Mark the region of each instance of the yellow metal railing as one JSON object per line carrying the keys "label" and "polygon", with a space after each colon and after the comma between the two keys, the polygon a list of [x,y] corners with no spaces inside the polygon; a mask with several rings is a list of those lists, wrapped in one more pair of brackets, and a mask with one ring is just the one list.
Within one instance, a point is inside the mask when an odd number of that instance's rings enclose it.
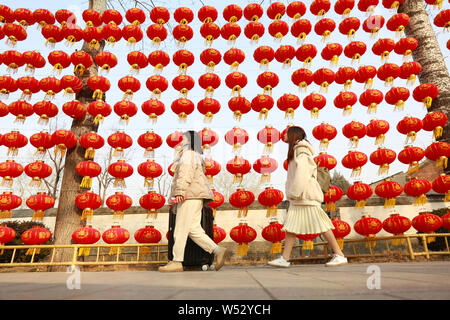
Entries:
{"label": "yellow metal railing", "polygon": [[[400,249],[404,249],[406,244],[406,250],[398,254],[409,257],[412,261],[417,256],[424,256],[429,260],[431,255],[450,255],[450,251],[448,237],[450,237],[450,233],[433,233],[431,234],[414,234],[398,236],[392,236],[357,239],[345,240],[343,251],[347,258],[370,257],[386,257],[391,255],[393,250],[389,245],[389,240],[396,240],[405,239],[405,244],[395,247]],[[301,249],[301,257],[289,259],[296,261],[316,259],[320,258],[327,259],[329,258],[328,253],[328,247],[327,249],[328,242],[316,242],[313,246],[323,246],[323,255],[310,256],[304,256],[303,249],[304,244],[298,245],[293,247]],[[446,250],[440,251],[429,251],[427,243],[428,238],[439,238],[443,236]],[[423,243],[423,251],[415,252],[411,240],[412,238],[416,238]],[[365,243],[370,253],[358,253],[358,248],[354,245],[358,243]],[[375,246],[379,242],[384,242],[386,250],[383,252],[374,252]],[[348,252],[350,246],[352,250],[352,254]]]}

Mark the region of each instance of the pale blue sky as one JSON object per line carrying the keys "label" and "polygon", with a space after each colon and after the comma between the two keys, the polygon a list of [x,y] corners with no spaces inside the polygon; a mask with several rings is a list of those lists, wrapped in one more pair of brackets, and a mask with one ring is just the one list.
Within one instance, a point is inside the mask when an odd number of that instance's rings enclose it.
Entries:
{"label": "pale blue sky", "polygon": [[[339,135],[329,143],[328,153],[334,156],[338,162],[336,169],[352,182],[351,171],[341,166],[341,160],[348,152],[348,139],[343,136],[342,127],[353,120],[357,120],[367,125],[372,118],[389,120],[391,128],[386,136],[385,146],[392,149],[398,154],[403,148],[406,137],[396,130],[396,124],[408,114],[422,119],[426,113],[422,104],[415,101],[412,97],[413,88],[409,87],[411,95],[402,112],[393,112],[393,107],[384,101],[378,106],[377,114],[366,114],[366,108],[357,103],[350,116],[343,116],[342,111],[334,107],[333,99],[344,86],[333,83],[327,93],[323,93],[327,100],[327,105],[320,112],[318,119],[311,119],[310,114],[302,105],[296,110],[294,120],[284,119],[284,113],[274,106],[266,120],[260,120],[257,113],[252,111],[242,116],[241,122],[235,121],[227,103],[230,98],[230,90],[225,84],[225,78],[231,68],[222,61],[214,70],[223,81],[213,95],[221,104],[221,109],[211,123],[203,123],[203,116],[196,110],[189,116],[186,124],[179,123],[176,116],[170,109],[171,102],[178,97],[178,93],[170,85],[173,78],[177,76],[177,67],[172,63],[161,73],[169,82],[169,89],[163,93],[161,99],[167,109],[154,126],[140,108],[141,104],[152,96],[145,85],[145,81],[153,72],[151,65],[135,76],[141,81],[141,90],[132,98],[139,108],[138,114],[131,119],[127,127],[119,126],[118,116],[113,112],[99,128],[99,132],[105,139],[119,128],[123,129],[132,136],[136,150],[131,161],[136,173],[128,180],[129,194],[143,195],[143,179],[137,172],[138,164],[145,161],[142,148],[137,145],[137,136],[152,128],[165,140],[168,134],[176,130],[211,128],[219,134],[221,140],[212,150],[212,158],[221,163],[223,171],[227,161],[233,157],[232,148],[224,140],[224,134],[235,126],[245,128],[250,135],[250,140],[242,149],[242,155],[253,164],[263,153],[264,146],[256,138],[257,132],[269,124],[281,131],[290,123],[303,126],[318,155],[320,143],[312,135],[312,129],[322,122],[328,122],[337,128]],[[265,14],[260,21],[266,26],[266,32],[257,45],[252,45],[243,32],[248,21],[243,17],[238,23],[242,27],[242,32],[235,45],[246,53],[246,59],[238,68],[248,76],[248,84],[240,93],[250,101],[263,90],[256,84],[256,77],[263,72],[253,58],[253,52],[259,45],[270,45],[276,50],[281,44],[290,44],[298,48],[297,40],[289,34],[280,42],[275,42],[268,32],[270,21]],[[196,86],[187,95],[195,104],[204,98],[204,90],[197,85],[198,78],[207,71],[199,58],[200,53],[207,48],[199,32],[201,25],[197,17],[197,11],[202,5],[200,1],[155,1],[154,5],[167,7],[171,14],[170,27],[174,27],[173,11],[179,6],[189,6],[195,13],[195,19],[190,25],[194,31],[194,38],[186,44],[185,49],[192,51],[196,58],[194,65],[188,68],[187,74],[196,79]],[[122,40],[118,45],[104,48],[118,56],[119,64],[107,74],[112,84],[106,100],[111,106],[122,99],[123,93],[117,88],[117,80],[129,73],[130,67],[126,59],[127,52],[133,51]],[[295,59],[289,69],[283,69],[275,59],[270,63],[269,70],[277,73],[280,79],[279,85],[273,89],[272,96],[276,100],[285,93],[293,93],[302,98],[319,88],[315,84],[309,85],[307,93],[299,92],[297,87],[291,82],[291,74],[296,70],[303,67],[301,62]],[[1,2],[13,8],[25,7],[33,10],[42,7],[54,12],[63,8],[71,10],[78,16],[79,24],[84,27],[81,14],[88,5],[88,1],[33,1],[15,0]],[[17,51],[39,50],[46,59],[51,50],[63,50],[70,54],[81,47],[81,41],[69,48],[61,42],[53,49],[45,46],[45,40],[34,24],[27,29],[28,39],[15,46]],[[27,120],[24,127],[13,123],[14,117],[10,115],[0,119],[0,134],[18,128],[28,137],[44,128],[36,123],[38,118],[35,114]],[[279,164],[278,170],[272,175],[271,185],[284,191],[286,172],[282,166],[287,150],[287,144],[278,142],[271,155]],[[380,57],[373,55],[371,48],[376,39],[372,39],[361,29],[356,32],[355,40],[365,41],[368,48],[366,54],[361,58],[360,65],[369,64],[379,67],[381,63]],[[325,44],[313,31],[307,37],[305,43],[315,44],[319,52],[309,68],[313,71],[326,66],[336,72],[339,67],[330,67],[329,62],[321,60],[320,53]],[[235,3],[243,8],[254,1],[203,1],[216,7],[219,13],[217,23],[221,28],[226,22],[221,15],[226,4]],[[360,179],[368,183],[387,177],[378,175],[378,166],[369,162],[363,167]],[[156,151],[156,160],[166,169],[172,161],[172,149],[165,144]],[[148,16],[142,27],[145,41],[136,45],[136,50],[141,50],[147,55],[154,50],[145,32],[151,21]],[[365,137],[359,143],[357,150],[369,155],[378,148],[374,145],[374,138]],[[424,148],[432,142],[432,133],[420,131],[414,145]],[[159,48],[168,52],[171,57],[177,48],[170,34],[168,38]],[[350,41],[336,29],[327,42],[338,42],[344,46]],[[445,46],[449,35],[437,29],[442,51],[448,64],[448,51]],[[231,47],[222,37],[213,42],[212,48],[216,48],[223,54]],[[58,117],[58,128],[69,128],[71,119],[60,110]],[[40,79],[52,74],[52,66],[48,64],[35,72],[35,78]],[[389,175],[406,170],[407,166],[397,160],[390,166]],[[29,160],[30,147],[20,151],[17,161],[25,165]],[[374,13],[383,15],[387,20],[395,13],[382,8],[381,1]],[[303,18],[309,19],[313,25],[319,20],[309,12],[310,1],[304,1],[308,9]],[[96,156],[95,161],[101,163],[110,148],[107,144]],[[399,39],[384,26],[378,37]],[[363,22],[367,16],[355,7],[350,14]],[[334,0],[331,9],[325,16],[334,19],[338,25],[342,18],[333,11]],[[358,67],[342,54],[338,65]],[[385,93],[390,89],[376,78],[373,86]],[[402,65],[402,57],[392,53],[388,62]],[[353,82],[351,90],[359,95],[363,90],[363,85]],[[18,99],[20,95],[19,90],[2,102],[9,103]],[[60,93],[54,102],[60,107],[67,101]],[[41,92],[33,96],[31,103],[42,100],[45,94]],[[394,86],[406,86],[406,80],[396,78]],[[6,147],[0,147],[0,160],[6,160]],[[1,51],[10,49],[2,39],[0,46]],[[60,75],[73,74],[72,65]],[[123,1],[129,8],[134,7],[134,1]],[[291,25],[293,20],[286,15],[282,19]],[[263,1],[262,5],[265,11],[271,1]],[[0,73],[6,73],[6,65],[0,65]],[[123,11],[116,1],[112,1],[116,9]],[[14,78],[24,75],[23,67]],[[438,11],[432,10],[431,22]],[[450,5],[444,1],[444,9]],[[121,26],[128,23],[125,19]],[[290,1],[281,1],[287,5]],[[419,84],[418,79],[414,86]]]}

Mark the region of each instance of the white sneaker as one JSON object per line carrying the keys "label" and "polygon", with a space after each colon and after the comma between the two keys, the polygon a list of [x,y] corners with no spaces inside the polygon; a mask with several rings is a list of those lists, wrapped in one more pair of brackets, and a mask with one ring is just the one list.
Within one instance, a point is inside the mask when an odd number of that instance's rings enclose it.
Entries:
{"label": "white sneaker", "polygon": [[290,266],[290,262],[286,261],[281,255],[280,257],[267,263],[271,266],[278,267],[282,267],[286,268]]}
{"label": "white sneaker", "polygon": [[328,267],[335,266],[346,264],[348,263],[347,258],[342,256],[338,254],[333,254],[333,258],[327,263],[326,262],[325,266],[330,266]]}

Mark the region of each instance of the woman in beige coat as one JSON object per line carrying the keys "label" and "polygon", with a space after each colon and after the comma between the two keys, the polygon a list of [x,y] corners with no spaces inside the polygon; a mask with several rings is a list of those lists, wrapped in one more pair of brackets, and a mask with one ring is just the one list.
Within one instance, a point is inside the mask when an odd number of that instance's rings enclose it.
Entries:
{"label": "woman in beige coat", "polygon": [[330,266],[334,266],[348,263],[336,240],[332,231],[334,227],[331,221],[321,207],[324,197],[323,193],[317,180],[317,167],[313,157],[314,153],[314,149],[310,143],[306,140],[306,135],[303,129],[299,127],[293,126],[287,130],[287,138],[289,146],[288,155],[288,169],[285,190],[286,196],[289,201],[289,208],[284,223],[283,229],[286,233],[284,248],[282,255],[277,259],[270,261],[268,265],[279,267],[288,267],[290,264],[289,260],[294,242],[297,234],[323,234],[325,238],[331,246],[334,253],[332,260],[325,265]]}
{"label": "woman in beige coat", "polygon": [[183,134],[181,146],[177,153],[171,169],[174,174],[172,182],[169,203],[174,203],[176,206],[176,217],[174,233],[173,260],[166,265],[159,268],[159,271],[166,272],[176,272],[183,271],[182,263],[184,259],[184,252],[188,236],[197,244],[206,251],[215,254],[216,262],[214,265],[217,271],[223,266],[226,248],[217,246],[213,240],[208,236],[200,225],[202,208],[205,202],[210,202],[214,199],[213,194],[209,187],[209,183],[205,175],[205,163],[202,157],[201,139],[198,133],[194,131],[188,131]]}

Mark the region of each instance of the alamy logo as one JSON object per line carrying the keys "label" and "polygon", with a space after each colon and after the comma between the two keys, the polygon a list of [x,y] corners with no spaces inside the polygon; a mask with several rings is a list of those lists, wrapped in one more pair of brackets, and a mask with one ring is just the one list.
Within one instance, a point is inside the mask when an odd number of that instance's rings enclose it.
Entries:
{"label": "alamy logo", "polygon": [[367,267],[367,271],[366,272],[367,274],[371,274],[368,278],[366,282],[367,286],[367,288],[371,290],[374,289],[381,289],[381,271],[379,266],[375,265],[371,265]]}
{"label": "alamy logo", "polygon": [[73,265],[68,267],[66,273],[70,274],[66,281],[66,285],[67,289],[71,290],[76,289],[81,289],[81,274],[80,270],[78,266],[73,266]]}

